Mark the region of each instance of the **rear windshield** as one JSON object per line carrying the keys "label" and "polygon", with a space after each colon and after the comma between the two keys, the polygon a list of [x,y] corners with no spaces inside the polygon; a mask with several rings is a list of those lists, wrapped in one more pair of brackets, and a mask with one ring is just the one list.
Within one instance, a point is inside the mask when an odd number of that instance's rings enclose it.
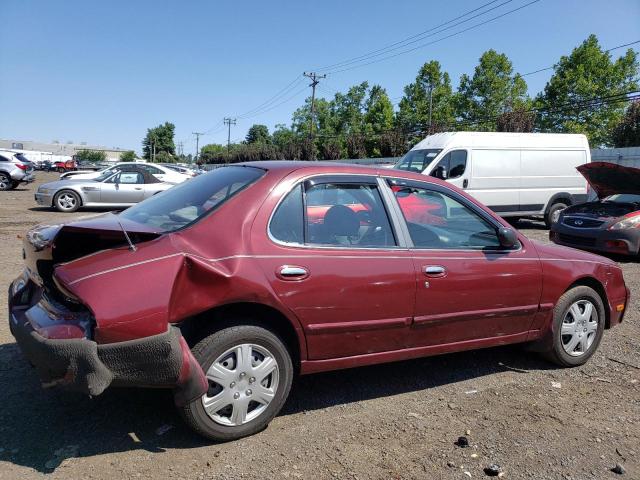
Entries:
{"label": "rear windshield", "polygon": [[403,157],[400,160],[393,168],[418,173],[422,173],[442,150],[443,149],[425,149],[421,150],[411,150]]}
{"label": "rear windshield", "polygon": [[260,168],[240,166],[230,166],[217,169],[207,174],[186,181],[146,200],[124,211],[119,215],[129,220],[152,227],[155,231],[168,232],[177,230],[195,222],[262,177],[266,172]]}
{"label": "rear windshield", "polygon": [[25,155],[21,153],[17,153],[16,155],[15,153],[15,158],[17,158],[20,162],[27,163],[32,163]]}

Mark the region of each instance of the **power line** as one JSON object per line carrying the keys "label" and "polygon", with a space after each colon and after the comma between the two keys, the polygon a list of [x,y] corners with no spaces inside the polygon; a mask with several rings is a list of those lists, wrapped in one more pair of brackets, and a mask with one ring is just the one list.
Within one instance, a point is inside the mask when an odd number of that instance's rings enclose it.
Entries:
{"label": "power line", "polygon": [[[616,46],[606,50],[604,52],[608,53],[609,52],[622,48],[640,43],[640,39],[632,42],[621,45]],[[539,69],[531,72],[526,73],[519,75],[523,77],[531,75],[545,71],[554,69],[556,65],[552,66],[551,66]]]}
{"label": "power line", "polygon": [[306,84],[304,87],[294,93],[290,96],[277,103],[272,105],[267,108],[252,114],[241,117],[239,116],[236,118],[241,119],[246,119],[261,115],[278,107],[290,101],[298,96],[302,92],[306,91],[307,87]]}
{"label": "power line", "polygon": [[279,100],[286,95],[291,91],[298,85],[303,81],[303,76],[298,75],[293,81],[289,83],[277,93],[266,101],[256,107],[241,114],[236,117],[239,118],[247,118],[255,115],[259,111],[271,107],[273,103]]}
{"label": "power line", "polygon": [[368,62],[337,70],[326,72],[329,74],[335,74],[366,66],[388,60],[440,42],[485,25],[537,3],[542,0],[533,0],[523,5],[478,23],[466,28],[440,38],[429,42],[418,45],[409,49]]}
{"label": "power line", "polygon": [[494,3],[499,0],[494,0],[482,6],[465,13],[453,19],[418,34],[412,36],[383,48],[379,49],[349,60],[341,62],[319,69],[319,71],[329,71],[355,64],[396,51],[416,43],[425,39],[439,34],[484,15],[505,5],[512,2],[514,0],[507,0],[491,8],[456,23],[451,23],[489,5]]}
{"label": "power line", "polygon": [[388,49],[405,43],[411,40],[415,39],[455,21],[495,3],[500,0],[493,0],[465,13],[429,29],[401,40],[380,48],[361,55],[344,60],[344,61],[324,66],[317,69],[318,71],[322,71],[342,66],[348,63],[365,59],[371,55],[388,50]]}

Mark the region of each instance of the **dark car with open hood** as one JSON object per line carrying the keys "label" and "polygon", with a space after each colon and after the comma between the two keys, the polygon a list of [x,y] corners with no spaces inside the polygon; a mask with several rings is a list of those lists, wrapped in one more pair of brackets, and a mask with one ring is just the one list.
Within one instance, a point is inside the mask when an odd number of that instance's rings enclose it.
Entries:
{"label": "dark car with open hood", "polygon": [[255,162],[223,167],[178,185],[117,214],[110,213],[65,224],[36,227],[24,239],[25,271],[9,288],[9,323],[19,346],[47,386],[61,386],[96,396],[110,386],[169,387],[186,422],[197,432],[214,440],[230,440],[261,431],[284,405],[295,375],[363,366],[450,352],[525,342],[565,368],[583,364],[594,354],[605,332],[622,321],[629,297],[620,268],[612,260],[585,252],[530,240],[465,192],[441,180],[410,172],[316,162]]}
{"label": "dark car with open hood", "polygon": [[558,244],[586,250],[628,255],[638,255],[640,251],[640,169],[604,162],[593,162],[577,168],[586,179],[597,196],[595,200],[570,206],[561,212],[557,222],[552,225],[549,236],[552,241]]}

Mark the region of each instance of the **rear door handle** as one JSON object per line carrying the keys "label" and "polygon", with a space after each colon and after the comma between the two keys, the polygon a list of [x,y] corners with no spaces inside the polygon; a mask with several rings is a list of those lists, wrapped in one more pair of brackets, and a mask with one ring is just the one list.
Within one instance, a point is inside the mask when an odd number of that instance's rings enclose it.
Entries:
{"label": "rear door handle", "polygon": [[290,265],[282,265],[277,271],[277,275],[280,279],[285,280],[301,280],[306,279],[309,275],[309,271],[305,268],[300,266]]}
{"label": "rear door handle", "polygon": [[429,277],[442,277],[446,275],[446,271],[445,267],[438,265],[432,265],[428,266],[424,266],[424,274]]}
{"label": "rear door handle", "polygon": [[142,190],[142,187],[134,187],[135,190]]}
{"label": "rear door handle", "polygon": [[468,179],[464,179],[463,182],[463,188],[467,188],[468,186]]}

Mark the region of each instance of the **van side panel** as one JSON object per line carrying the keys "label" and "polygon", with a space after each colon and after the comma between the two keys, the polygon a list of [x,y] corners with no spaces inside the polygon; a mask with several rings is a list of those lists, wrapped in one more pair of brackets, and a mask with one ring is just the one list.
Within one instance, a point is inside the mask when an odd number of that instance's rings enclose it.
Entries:
{"label": "van side panel", "polygon": [[588,161],[587,154],[584,150],[521,150],[521,170],[522,174],[520,198],[522,211],[543,211],[547,206],[551,198],[557,194],[569,194],[571,199],[573,195],[583,196],[587,194],[586,181],[575,168]]}
{"label": "van side panel", "polygon": [[471,177],[466,191],[493,210],[499,213],[518,211],[520,203],[521,171],[520,150],[474,149],[471,154]]}

